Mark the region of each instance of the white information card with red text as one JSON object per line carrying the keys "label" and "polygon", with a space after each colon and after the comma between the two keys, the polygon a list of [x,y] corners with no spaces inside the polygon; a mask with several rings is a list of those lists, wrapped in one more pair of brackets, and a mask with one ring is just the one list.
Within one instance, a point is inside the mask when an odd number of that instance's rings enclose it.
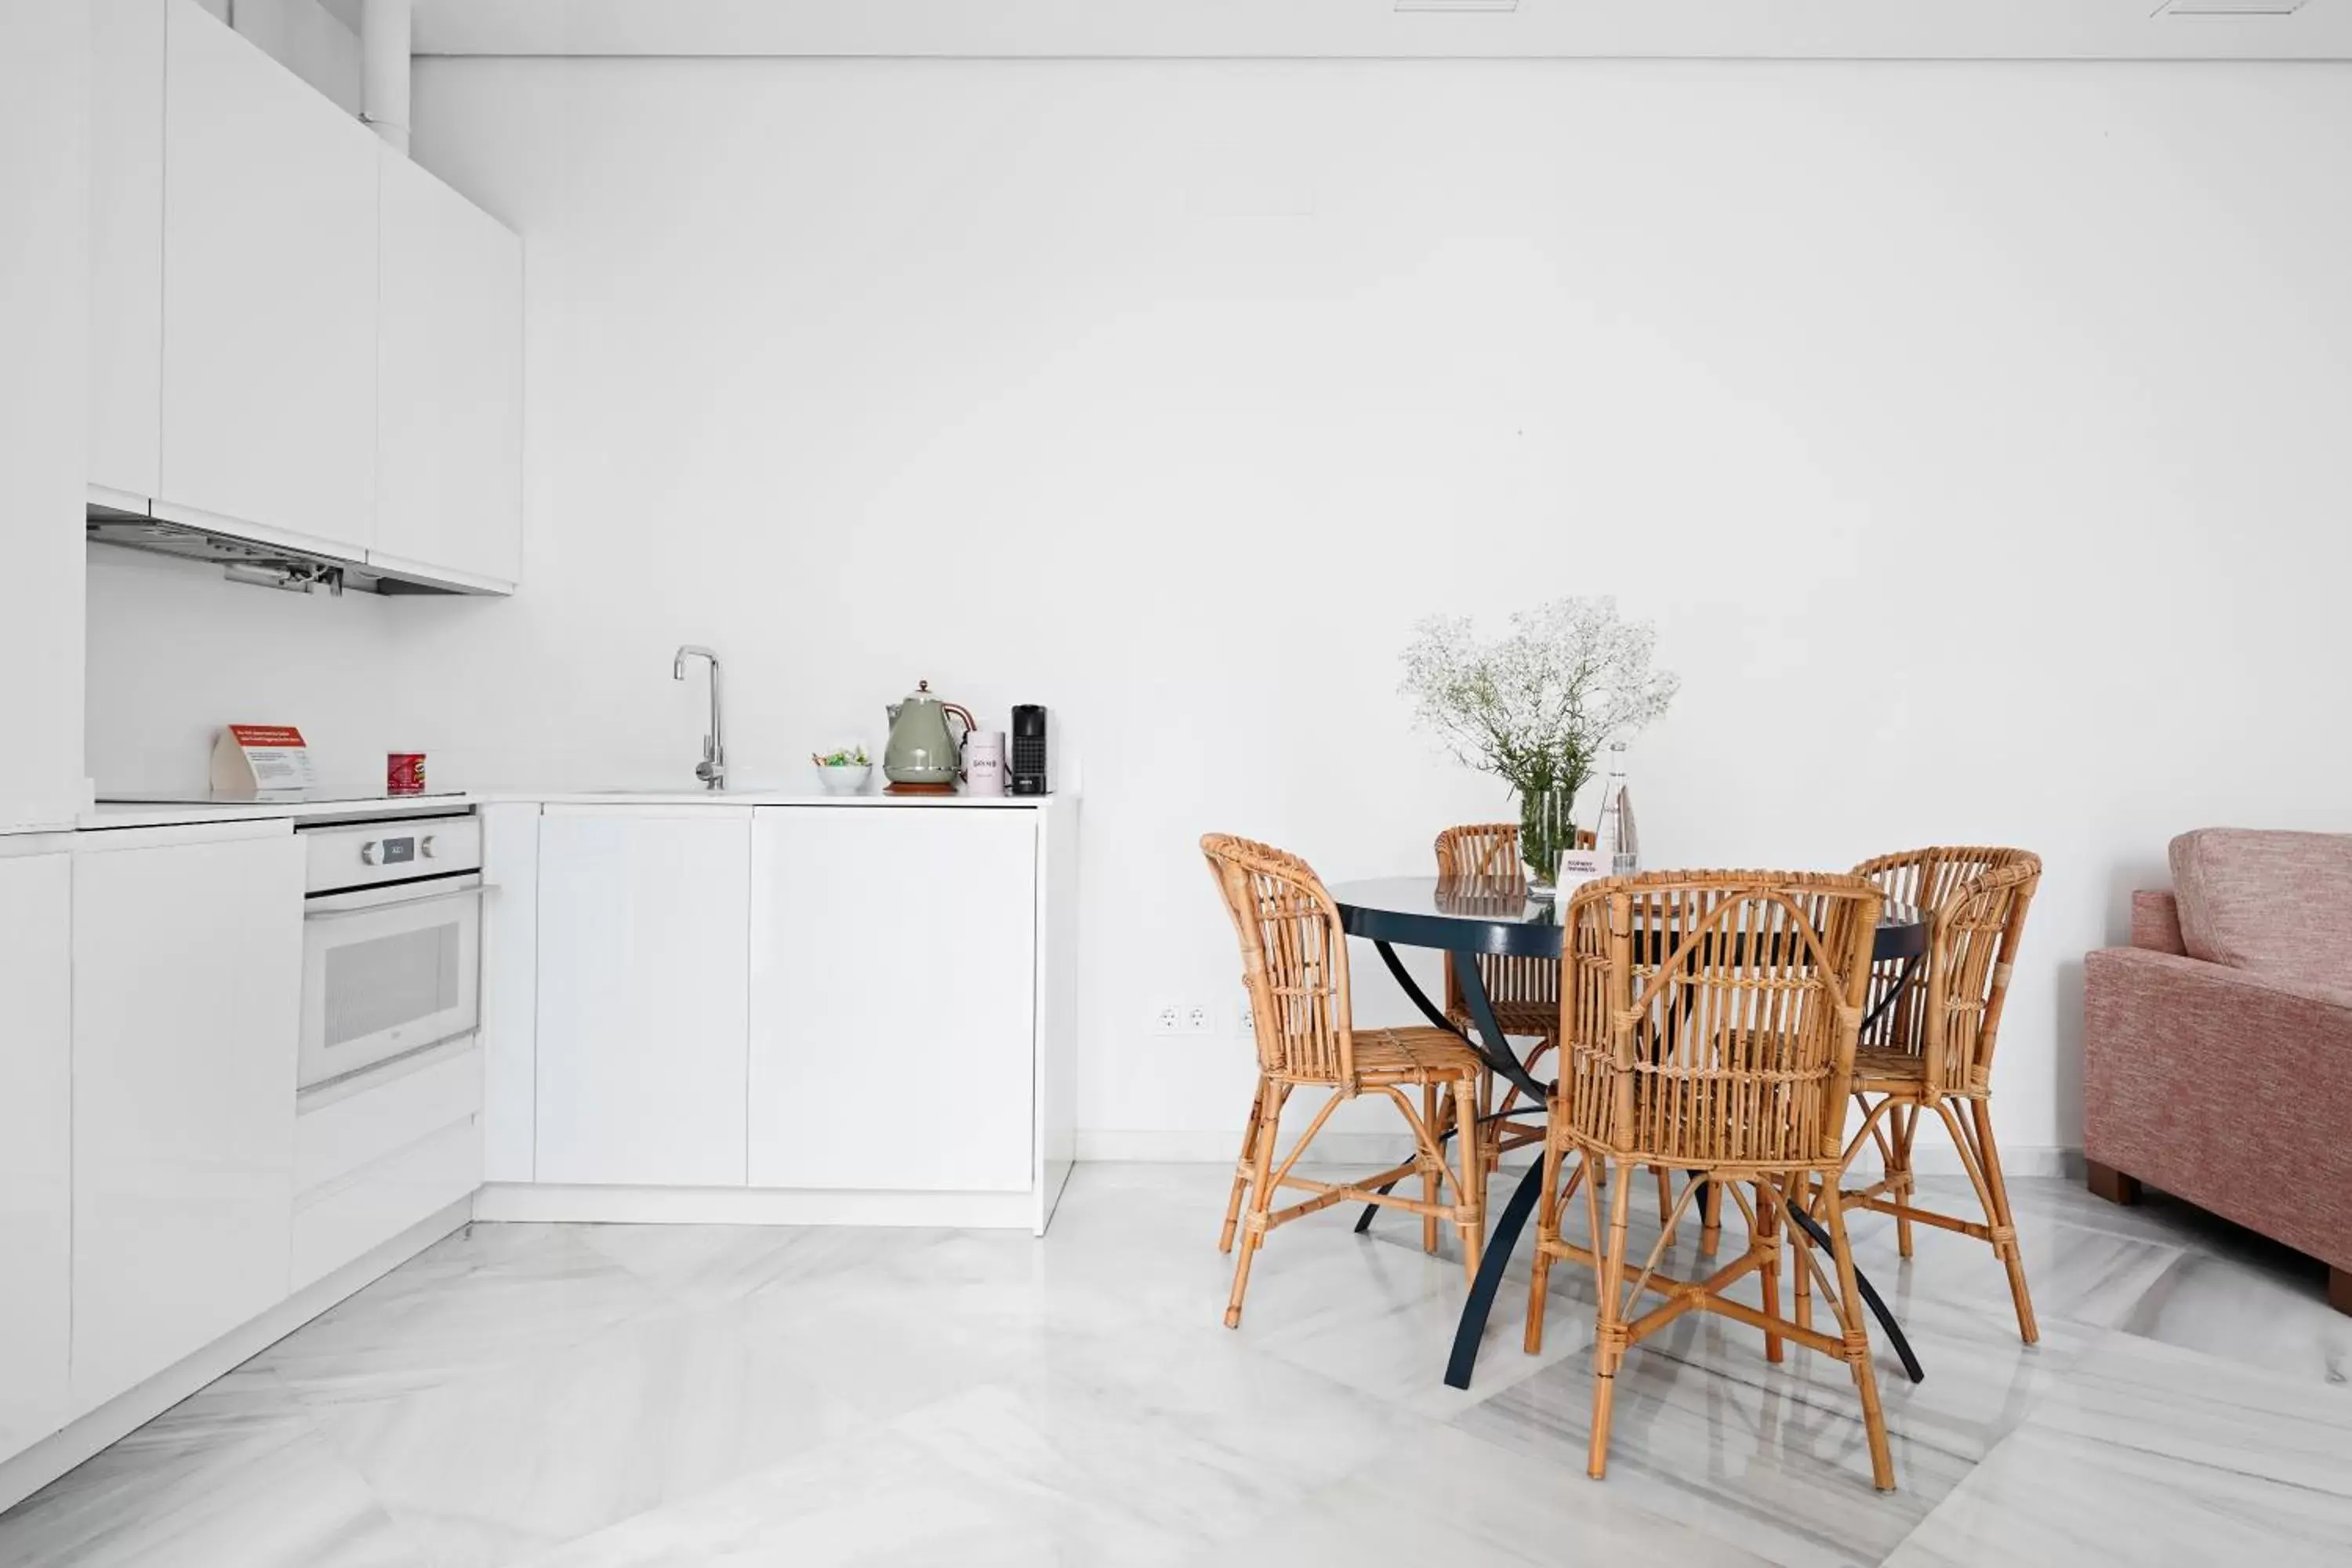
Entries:
{"label": "white information card with red text", "polygon": [[265,797],[301,793],[312,787],[312,773],[307,747],[299,730],[291,726],[230,724],[221,730],[212,752],[210,785],[215,795],[226,798]]}

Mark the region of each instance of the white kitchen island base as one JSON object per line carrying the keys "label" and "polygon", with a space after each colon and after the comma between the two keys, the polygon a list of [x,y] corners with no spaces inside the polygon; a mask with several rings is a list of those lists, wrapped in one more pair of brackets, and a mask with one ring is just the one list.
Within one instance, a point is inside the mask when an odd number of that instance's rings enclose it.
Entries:
{"label": "white kitchen island base", "polygon": [[839,801],[723,795],[508,799],[485,809],[487,904],[483,964],[486,1176],[476,1214],[491,1220],[1003,1227],[1045,1232],[1072,1158],[1077,801],[1072,796]]}

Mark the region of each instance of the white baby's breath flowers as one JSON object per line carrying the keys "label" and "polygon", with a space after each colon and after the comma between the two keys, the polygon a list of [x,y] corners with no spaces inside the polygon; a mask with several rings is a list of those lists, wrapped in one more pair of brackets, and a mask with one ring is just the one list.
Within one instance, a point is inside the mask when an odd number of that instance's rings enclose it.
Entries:
{"label": "white baby's breath flowers", "polygon": [[1406,675],[1400,689],[1414,700],[1417,722],[1440,737],[1458,761],[1507,780],[1523,804],[1523,855],[1549,879],[1558,860],[1557,824],[1594,772],[1603,747],[1639,730],[1665,711],[1679,686],[1677,676],[1651,668],[1655,631],[1649,624],[1622,619],[1612,597],[1564,597],[1511,615],[1507,630],[1492,641],[1482,640],[1469,617],[1433,616],[1420,623],[1402,656]]}

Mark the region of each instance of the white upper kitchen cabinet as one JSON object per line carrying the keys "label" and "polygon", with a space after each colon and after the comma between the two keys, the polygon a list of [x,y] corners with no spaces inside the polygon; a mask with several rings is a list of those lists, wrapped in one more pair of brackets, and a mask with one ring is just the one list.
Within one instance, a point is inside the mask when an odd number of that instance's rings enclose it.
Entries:
{"label": "white upper kitchen cabinet", "polygon": [[127,1390],[281,1301],[289,1291],[305,854],[286,821],[77,834],[72,855],[72,1385],[75,1406],[85,1410]]}
{"label": "white upper kitchen cabinet", "polygon": [[541,820],[538,907],[535,1180],[541,1183],[740,1187],[745,1179],[747,935],[752,811],[744,806],[604,807],[549,805]]}
{"label": "white upper kitchen cabinet", "polygon": [[521,523],[522,260],[519,237],[408,159],[386,147],[380,152],[380,297],[377,369],[377,512],[370,560],[387,568],[490,589],[510,589],[520,579]]}
{"label": "white upper kitchen cabinet", "polygon": [[85,549],[78,524],[85,497],[88,193],[85,174],[91,88],[89,14],[78,5],[0,5],[0,831],[69,826],[86,797],[82,778]]}
{"label": "white upper kitchen cabinet", "polygon": [[163,112],[167,0],[91,0],[89,10],[94,80],[103,88],[93,96],[89,160],[89,300],[88,482],[112,503],[141,510],[156,493],[159,459],[163,327]]}
{"label": "white upper kitchen cabinet", "polygon": [[71,966],[69,946],[72,873],[66,836],[0,837],[0,997],[5,998],[6,1026],[0,1029],[0,1258],[5,1258],[5,1284],[0,1288],[0,1456],[16,1452],[62,1426],[68,1415],[71,1242],[70,1141]]}
{"label": "white upper kitchen cabinet", "polygon": [[749,1179],[752,1187],[1016,1193],[1034,1180],[1034,1110],[1038,1073],[1037,940],[1039,811],[1022,809],[902,809],[812,805],[758,809],[753,834]]}
{"label": "white upper kitchen cabinet", "polygon": [[355,562],[372,542],[374,510],[378,140],[362,126],[193,0],[169,0],[165,58],[162,403],[156,514]]}

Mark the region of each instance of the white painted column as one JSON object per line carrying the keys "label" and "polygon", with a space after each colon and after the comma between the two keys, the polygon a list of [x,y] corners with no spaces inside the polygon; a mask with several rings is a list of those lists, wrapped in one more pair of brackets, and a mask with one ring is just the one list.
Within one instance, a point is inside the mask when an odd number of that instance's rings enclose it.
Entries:
{"label": "white painted column", "polygon": [[362,14],[362,118],[395,151],[406,156],[410,142],[410,89],[412,27],[412,0],[363,0]]}

